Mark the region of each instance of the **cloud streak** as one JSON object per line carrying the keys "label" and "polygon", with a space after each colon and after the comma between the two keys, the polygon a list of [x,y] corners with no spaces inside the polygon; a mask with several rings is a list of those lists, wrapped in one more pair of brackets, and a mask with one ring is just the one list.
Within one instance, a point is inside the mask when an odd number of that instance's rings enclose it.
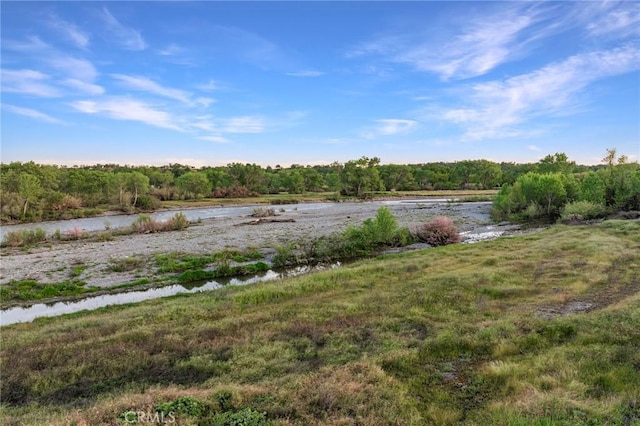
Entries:
{"label": "cloud streak", "polygon": [[77,111],[88,114],[100,114],[116,120],[136,121],[152,126],[179,131],[183,131],[181,127],[175,124],[176,120],[168,113],[157,109],[143,102],[134,99],[123,97],[114,97],[106,99],[77,101],[68,104]]}
{"label": "cloud streak", "polygon": [[48,26],[55,30],[77,47],[83,49],[88,49],[90,42],[90,38],[89,34],[83,31],[73,23],[66,21],[51,13],[46,22]]}
{"label": "cloud streak", "polygon": [[117,20],[109,11],[106,7],[103,7],[101,16],[111,34],[115,38],[113,39],[127,50],[138,51],[144,50],[147,48],[147,44],[139,31],[124,25]]}
{"label": "cloud streak", "polygon": [[640,70],[640,51],[638,43],[628,43],[614,49],[596,51],[572,56],[561,62],[553,63],[535,71],[503,80],[476,84],[471,87],[471,105],[466,108],[449,109],[443,112],[440,118],[452,123],[458,124],[466,128],[465,140],[477,140],[513,136],[522,133],[515,126],[526,121],[543,116],[555,116],[568,113],[573,105],[577,95],[594,82],[609,77]]}
{"label": "cloud streak", "polygon": [[[145,77],[139,76],[132,76],[120,74],[112,74],[111,76],[115,79],[121,82],[124,86],[134,90],[142,91],[182,102],[188,105],[193,105],[193,101],[191,99],[191,93],[178,89],[165,87]],[[200,98],[200,103],[207,104],[208,98]]]}
{"label": "cloud streak", "polygon": [[390,136],[409,133],[416,129],[419,125],[418,121],[405,119],[378,119],[380,120],[375,120],[376,124],[374,127],[362,132],[362,136],[366,138],[371,139],[382,136]]}
{"label": "cloud streak", "polygon": [[41,112],[34,109],[5,104],[2,104],[2,108],[12,113],[24,116],[48,123],[59,124],[64,124],[64,122],[58,119],[47,114]]}
{"label": "cloud streak", "polygon": [[470,18],[469,23],[458,32],[435,39],[430,32],[416,32],[382,36],[370,42],[362,44],[348,53],[347,57],[355,57],[365,55],[377,55],[388,61],[409,65],[420,71],[435,73],[444,80],[455,79],[465,79],[485,74],[498,66],[515,58],[532,35],[527,33],[542,19],[540,13],[533,8],[525,8],[517,6],[488,15],[484,15]]}
{"label": "cloud streak", "polygon": [[61,96],[61,92],[56,88],[48,83],[50,77],[46,74],[36,71],[28,69],[16,70],[1,69],[2,89],[3,92],[9,92],[48,98]]}

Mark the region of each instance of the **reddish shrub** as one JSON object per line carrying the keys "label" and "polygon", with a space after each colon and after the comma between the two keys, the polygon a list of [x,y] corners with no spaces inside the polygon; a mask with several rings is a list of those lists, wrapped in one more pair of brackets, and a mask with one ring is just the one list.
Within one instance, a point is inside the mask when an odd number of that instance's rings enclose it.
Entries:
{"label": "reddish shrub", "polygon": [[425,242],[433,246],[438,246],[459,243],[461,239],[460,235],[452,220],[448,217],[442,216],[438,216],[431,221],[424,224],[417,228],[415,232],[415,237],[420,241]]}

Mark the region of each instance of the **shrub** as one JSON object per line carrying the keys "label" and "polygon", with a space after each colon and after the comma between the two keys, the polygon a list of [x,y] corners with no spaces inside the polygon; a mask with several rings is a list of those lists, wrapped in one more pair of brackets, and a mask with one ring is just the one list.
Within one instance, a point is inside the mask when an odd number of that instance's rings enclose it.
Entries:
{"label": "shrub", "polygon": [[415,237],[420,241],[425,242],[433,246],[438,246],[459,243],[461,239],[460,235],[452,220],[450,218],[443,216],[439,216],[430,221],[420,226],[415,232]]}
{"label": "shrub", "polygon": [[158,209],[161,205],[160,200],[154,196],[146,194],[142,194],[137,198],[135,206],[136,207],[142,210],[148,211],[152,211]]}
{"label": "shrub", "polygon": [[175,214],[169,219],[165,225],[165,230],[182,230],[188,228],[189,222],[185,214],[181,212]]}
{"label": "shrub", "polygon": [[222,413],[217,413],[213,415],[209,423],[212,426],[229,426],[233,425],[242,426],[265,426],[270,424],[265,414],[257,411],[251,408],[244,408],[235,412],[229,411]]}
{"label": "shrub", "polygon": [[81,229],[77,227],[74,227],[74,228],[66,230],[65,233],[65,239],[69,239],[76,240],[82,238],[86,235],[86,232]]}
{"label": "shrub", "polygon": [[148,215],[144,214],[141,214],[132,225],[132,231],[139,233],[151,233],[156,232],[162,229],[162,224],[152,218]]}
{"label": "shrub", "polygon": [[7,246],[16,247],[24,245],[23,231],[10,231],[4,236],[2,244],[3,246]]}
{"label": "shrub", "polygon": [[156,411],[168,415],[169,413],[182,414],[195,417],[200,417],[206,412],[207,406],[194,397],[186,396],[177,398],[173,401],[159,404],[156,408]]}
{"label": "shrub", "polygon": [[566,204],[562,211],[561,222],[580,221],[605,217],[608,211],[604,205],[586,201],[579,201]]}
{"label": "shrub", "polygon": [[297,264],[299,260],[295,252],[296,246],[293,244],[289,244],[285,245],[276,247],[276,253],[272,259],[272,264],[274,268],[282,268],[288,266]]}

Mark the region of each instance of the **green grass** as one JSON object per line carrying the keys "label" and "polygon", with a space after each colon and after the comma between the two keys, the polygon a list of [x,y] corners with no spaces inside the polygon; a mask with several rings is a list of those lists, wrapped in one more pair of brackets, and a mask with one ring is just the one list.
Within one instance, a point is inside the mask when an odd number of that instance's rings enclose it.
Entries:
{"label": "green grass", "polygon": [[[74,280],[55,283],[44,284],[33,280],[14,280],[4,285],[0,286],[0,301],[4,305],[13,301],[25,301],[40,300],[63,296],[74,296],[92,292],[98,289],[95,287],[86,287],[85,281]],[[81,270],[73,268],[71,276],[74,277],[73,271]]]}
{"label": "green grass", "polygon": [[[633,425],[640,421],[640,222],[609,221],[591,226],[555,226],[540,233],[468,245],[455,245],[396,255],[388,255],[297,278],[112,307],[3,327],[1,359],[2,418],[5,424],[118,424],[118,417],[130,410],[154,413],[156,409],[176,408],[179,424],[215,424],[222,419],[250,418],[277,425],[450,425]],[[570,311],[576,302],[592,304],[588,310]]]}

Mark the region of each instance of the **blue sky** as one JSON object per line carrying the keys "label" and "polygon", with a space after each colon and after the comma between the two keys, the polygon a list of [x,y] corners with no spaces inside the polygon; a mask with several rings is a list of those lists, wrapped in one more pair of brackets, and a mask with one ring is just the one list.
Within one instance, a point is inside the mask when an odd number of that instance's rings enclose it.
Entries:
{"label": "blue sky", "polygon": [[368,156],[380,157],[383,163],[416,163],[484,158],[495,161],[534,162],[546,155],[561,151],[580,164],[597,164],[611,147],[637,161],[640,151],[640,2],[79,2],[2,2],[1,161],[31,161],[69,165],[105,163],[161,165],[176,162],[198,166],[245,162],[276,166],[325,164]]}

